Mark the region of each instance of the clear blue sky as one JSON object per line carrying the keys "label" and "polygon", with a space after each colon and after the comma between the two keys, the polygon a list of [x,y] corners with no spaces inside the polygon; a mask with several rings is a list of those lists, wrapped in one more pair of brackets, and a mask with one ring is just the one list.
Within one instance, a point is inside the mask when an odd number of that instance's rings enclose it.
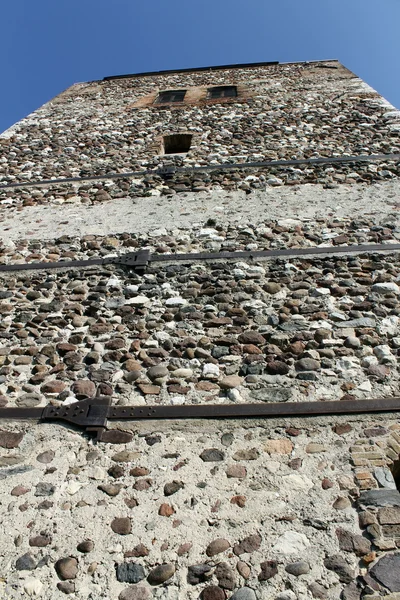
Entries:
{"label": "clear blue sky", "polygon": [[75,82],[100,79],[108,75],[146,71],[246,62],[277,61],[283,62],[337,58],[376,89],[394,104],[400,107],[399,59],[400,55],[400,0],[240,0],[154,0],[150,2],[134,0],[3,0],[0,10],[1,24],[0,46],[2,90],[0,96],[0,132]]}

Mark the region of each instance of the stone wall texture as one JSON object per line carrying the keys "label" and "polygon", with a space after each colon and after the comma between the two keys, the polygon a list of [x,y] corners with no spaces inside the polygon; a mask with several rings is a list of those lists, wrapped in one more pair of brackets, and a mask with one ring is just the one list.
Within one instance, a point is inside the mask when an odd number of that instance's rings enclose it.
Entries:
{"label": "stone wall texture", "polygon": [[[387,250],[325,256],[150,263],[143,275],[117,265],[2,272],[0,295],[0,407],[65,406],[96,395],[109,396],[119,406],[334,401],[400,396],[400,256],[393,246],[400,238],[400,144],[400,113],[337,61],[330,61],[155,74],[76,84],[0,136],[0,265],[98,258],[146,249],[158,254],[333,247],[385,243]],[[297,418],[114,422],[102,443],[77,430],[52,423],[5,421],[0,422],[0,590],[2,598],[141,600],[291,600],[400,599],[400,404],[399,413]],[[250,167],[247,162],[337,157],[390,154],[371,161]],[[188,154],[164,155],[160,152],[163,135],[190,132],[193,143]],[[188,89],[184,104],[155,105],[158,90]],[[208,86],[238,85],[238,97],[207,101]],[[155,171],[161,167],[189,168],[167,176]],[[40,181],[68,178],[79,181],[31,185]],[[218,167],[235,162],[243,165],[229,170]],[[136,173],[112,179],[106,175]]]}

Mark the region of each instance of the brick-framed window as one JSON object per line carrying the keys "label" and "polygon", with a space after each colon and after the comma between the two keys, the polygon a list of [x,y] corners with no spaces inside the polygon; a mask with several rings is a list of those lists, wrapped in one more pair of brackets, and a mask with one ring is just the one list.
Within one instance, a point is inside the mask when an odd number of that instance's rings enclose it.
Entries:
{"label": "brick-framed window", "polygon": [[166,109],[172,110],[185,108],[187,106],[203,105],[219,103],[224,103],[247,102],[253,95],[246,85],[240,83],[236,85],[207,85],[157,91],[140,98],[133,104],[128,106],[126,110],[151,107],[157,110]]}
{"label": "brick-framed window", "polygon": [[207,99],[215,99],[231,97],[237,97],[237,86],[231,85],[227,85],[223,86],[219,86],[211,87],[207,89]]}
{"label": "brick-framed window", "polygon": [[186,89],[179,89],[177,90],[171,90],[163,91],[159,92],[155,100],[154,104],[161,104],[179,102],[183,102],[186,94]]}

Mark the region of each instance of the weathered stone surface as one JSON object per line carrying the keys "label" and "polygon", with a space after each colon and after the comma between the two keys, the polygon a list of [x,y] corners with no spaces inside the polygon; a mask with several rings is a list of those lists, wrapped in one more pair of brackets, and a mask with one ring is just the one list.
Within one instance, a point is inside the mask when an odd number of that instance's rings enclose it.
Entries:
{"label": "weathered stone surface", "polygon": [[23,407],[30,408],[34,407],[40,404],[42,398],[40,394],[32,393],[26,393],[28,394],[24,394],[18,398],[17,397],[16,403],[19,407]]}
{"label": "weathered stone surface", "polygon": [[241,576],[245,579],[249,578],[251,574],[251,569],[249,565],[246,562],[242,561],[238,561],[236,566],[237,570]]}
{"label": "weathered stone surface", "polygon": [[101,437],[101,441],[105,443],[118,444],[126,444],[132,441],[133,437],[133,434],[129,432],[123,431],[116,429],[110,429],[102,432]]}
{"label": "weathered stone surface", "polygon": [[349,424],[343,423],[339,423],[341,424],[337,424],[332,428],[334,432],[338,435],[343,435],[352,431],[353,427]]}
{"label": "weathered stone surface", "polygon": [[259,581],[266,581],[274,577],[278,573],[277,562],[273,560],[267,560],[269,561],[265,561],[260,564],[261,570],[261,571],[258,576]]}
{"label": "weathered stone surface", "polygon": [[11,493],[12,496],[16,496],[18,497],[23,495],[29,492],[30,490],[31,489],[21,485],[18,485],[13,488],[10,493]]}
{"label": "weathered stone surface", "polygon": [[243,382],[243,378],[236,375],[231,375],[222,379],[219,383],[220,387],[223,389],[233,389],[240,386]]}
{"label": "weathered stone surface", "polygon": [[386,507],[378,510],[378,522],[383,525],[390,524],[400,524],[400,507]]}
{"label": "weathered stone surface", "polygon": [[390,373],[390,368],[385,365],[379,364],[371,364],[367,369],[368,376],[369,375],[371,375],[378,379],[383,380],[387,378]]}
{"label": "weathered stone surface", "polygon": [[256,595],[253,589],[246,587],[244,587],[239,589],[232,595],[230,600],[256,600]]}
{"label": "weathered stone surface", "polygon": [[290,454],[293,449],[293,444],[288,439],[282,438],[284,439],[268,440],[264,446],[264,450],[270,454]]}
{"label": "weathered stone surface", "polygon": [[268,293],[273,295],[278,293],[281,289],[281,285],[279,283],[273,282],[266,282],[268,283],[264,284],[263,289]]}
{"label": "weathered stone surface", "polygon": [[221,437],[221,443],[226,447],[227,447],[231,446],[234,440],[234,435],[231,433],[224,433]]}
{"label": "weathered stone surface", "polygon": [[124,476],[125,472],[124,468],[120,465],[114,465],[107,471],[109,475],[115,479],[119,479]]}
{"label": "weathered stone surface", "polygon": [[310,571],[310,564],[304,561],[297,561],[299,562],[290,563],[285,566],[285,571],[297,577],[298,576],[306,574]]}
{"label": "weathered stone surface", "polygon": [[59,578],[63,580],[75,579],[78,573],[78,562],[75,558],[71,557],[67,557],[58,560],[55,564],[55,569]]}
{"label": "weathered stone surface", "polygon": [[141,390],[144,395],[159,395],[161,388],[159,387],[160,386],[141,383],[138,387]]}
{"label": "weathered stone surface", "polygon": [[312,582],[309,586],[309,589],[313,597],[318,599],[321,600],[325,600],[327,597],[327,590],[320,584],[316,582]]}
{"label": "weathered stone surface", "polygon": [[239,556],[246,553],[251,553],[259,549],[261,545],[262,539],[260,535],[256,533],[249,536],[245,538],[236,545],[235,545],[233,550],[235,555]]}
{"label": "weathered stone surface", "polygon": [[0,430],[0,447],[10,449],[17,448],[21,442],[25,434],[18,432],[12,432],[8,431]]}
{"label": "weathered stone surface", "polygon": [[36,579],[29,579],[24,582],[24,590],[27,595],[31,597],[36,596],[40,596],[42,592],[43,588],[43,584],[40,580]]}
{"label": "weathered stone surface", "polygon": [[237,478],[241,479],[245,478],[247,474],[247,470],[246,469],[243,465],[235,464],[234,465],[230,465],[226,470],[226,474],[228,478]]}
{"label": "weathered stone surface", "polygon": [[[346,244],[393,243],[399,236],[396,208],[400,167],[393,159],[244,169],[179,171],[161,177],[158,168],[167,161],[174,167],[286,158],[396,152],[398,132],[381,101],[336,62],[234,69],[240,97],[208,101],[206,89],[233,75],[220,70],[124,78],[75,86],[0,139],[0,180],[5,183],[142,170],[144,175],[0,190],[0,210],[4,234],[0,250],[0,263],[96,258],[144,249],[159,254],[304,248]],[[93,444],[85,434],[58,424],[10,424],[10,430],[25,432],[20,452],[4,451],[0,461],[4,534],[1,540],[10,566],[5,589],[27,597],[28,571],[19,579],[14,563],[30,546],[51,535],[51,545],[31,548],[43,594],[140,598],[139,585],[145,596],[199,596],[204,588],[229,597],[247,580],[250,587],[241,592],[247,599],[290,600],[313,594],[330,600],[360,594],[355,585],[342,583],[321,562],[336,549],[365,587],[367,597],[380,590],[377,581],[367,577],[366,569],[398,544],[400,529],[393,506],[374,506],[359,519],[375,545],[358,566],[359,540],[342,534],[340,551],[335,529],[356,532],[354,502],[370,486],[388,486],[388,463],[399,458],[399,428],[394,414],[375,416],[282,420],[208,421],[125,421],[126,432],[104,431],[103,443]],[[69,404],[76,396],[92,393],[111,395],[118,408],[134,406],[145,415],[148,406],[227,404],[231,402],[300,402],[384,396],[398,388],[400,345],[399,296],[390,284],[399,285],[399,256],[391,252],[332,256],[285,257],[267,262],[242,257],[237,261],[167,261],[161,267],[149,264],[144,274],[110,264],[83,270],[20,271],[3,276],[1,292],[0,405]],[[112,577],[115,564],[140,561],[146,573],[165,560],[177,566],[177,584],[170,578],[155,591],[147,581],[129,587]],[[239,566],[232,548],[208,558],[207,544],[220,537],[239,547],[244,537],[259,531],[264,539],[256,552],[239,555],[250,564]],[[194,136],[189,155],[159,155],[163,131],[174,133],[187,127]],[[79,576],[48,589],[53,562],[72,553],[79,562]],[[187,105],[158,107],[154,102],[156,89],[187,88]],[[241,579],[231,592],[218,585],[213,571],[223,558]],[[186,593],[186,564],[210,561],[203,583]],[[130,517],[133,531],[124,538],[112,532],[109,526],[115,517]],[[260,563],[276,558],[280,573],[270,580],[259,583]],[[290,574],[284,567],[303,560],[312,564],[312,573]],[[174,492],[171,518],[158,515],[160,506]],[[205,448],[224,453],[209,464],[198,457]],[[93,540],[96,549],[86,557],[80,554],[86,536]],[[54,381],[66,386],[45,396],[40,388]],[[314,361],[317,370],[296,370],[297,361]],[[309,443],[323,445],[324,452],[306,452]],[[117,450],[125,452],[120,463],[112,459]],[[383,284],[386,293],[377,293],[375,284]],[[175,479],[186,483],[176,492]],[[109,443],[127,444],[116,450]],[[130,106],[139,101],[144,111]]]}
{"label": "weathered stone surface", "polygon": [[375,327],[376,323],[375,319],[366,317],[360,317],[362,318],[352,319],[348,321],[341,321],[335,322],[335,326],[341,328],[347,328],[370,327]]}
{"label": "weathered stone surface", "polygon": [[152,569],[147,578],[148,582],[152,585],[159,585],[170,579],[174,575],[175,571],[175,566],[171,563],[165,563],[167,564],[162,564]]}
{"label": "weathered stone surface", "polygon": [[147,475],[150,473],[149,469],[148,469],[144,467],[134,467],[130,470],[129,474],[134,477],[142,477]]}
{"label": "weathered stone surface", "polygon": [[211,566],[207,564],[200,564],[196,565],[188,566],[187,580],[189,584],[194,585],[204,582],[209,578],[209,575],[212,570]]}
{"label": "weathered stone surface", "polygon": [[50,450],[48,450],[44,452],[37,455],[36,460],[41,463],[44,464],[48,464],[52,462],[55,456],[55,455],[54,451]]}
{"label": "weathered stone surface", "polygon": [[275,360],[267,363],[265,369],[268,374],[273,375],[287,375],[290,371],[290,367],[285,363],[281,361]]}
{"label": "weathered stone surface", "polygon": [[224,589],[231,590],[235,589],[236,582],[236,578],[237,578],[235,573],[228,563],[222,562],[217,565],[214,573],[218,581],[219,586]]}
{"label": "weathered stone surface", "polygon": [[200,455],[200,458],[205,462],[217,462],[222,461],[225,459],[225,455],[222,451],[215,448],[205,449]]}
{"label": "weathered stone surface", "polygon": [[374,471],[374,475],[378,482],[381,487],[396,490],[397,488],[396,483],[392,474],[390,470],[386,468],[377,467]]}
{"label": "weathered stone surface", "polygon": [[201,600],[225,600],[226,597],[224,591],[220,587],[216,586],[208,586],[202,590],[201,596]]}
{"label": "weathered stone surface", "polygon": [[122,486],[118,484],[102,484],[98,486],[98,489],[102,491],[111,497],[117,496],[120,493]]}
{"label": "weathered stone surface", "polygon": [[125,583],[130,583],[134,584],[137,583],[145,578],[145,572],[143,566],[137,563],[122,563],[116,565],[116,576],[118,581]]}
{"label": "weathered stone surface", "polygon": [[33,570],[36,568],[37,562],[31,553],[26,553],[18,558],[15,565],[16,569],[20,571],[27,570]]}
{"label": "weathered stone surface", "polygon": [[39,536],[34,536],[30,538],[29,539],[29,545],[35,547],[45,547],[52,543],[52,539],[50,536],[46,535],[37,535]]}
{"label": "weathered stone surface", "polygon": [[175,512],[175,509],[170,505],[166,503],[162,503],[160,507],[158,513],[161,516],[168,517],[172,516]]}
{"label": "weathered stone surface", "polygon": [[131,521],[129,517],[118,517],[120,518],[115,518],[111,523],[111,529],[116,533],[120,535],[126,535],[130,534],[132,530],[132,526]]}
{"label": "weathered stone surface", "polygon": [[310,358],[302,358],[295,363],[295,367],[297,371],[312,371],[319,370],[321,366],[320,362],[314,359]]}
{"label": "weathered stone surface", "polygon": [[287,531],[282,535],[280,536],[273,547],[274,551],[279,553],[286,554],[295,554],[302,555],[306,550],[310,543],[308,539],[304,534],[293,531]]}
{"label": "weathered stone surface", "polygon": [[383,489],[370,490],[362,492],[358,501],[359,505],[367,507],[369,506],[378,507],[400,507],[400,495],[399,491],[395,490],[388,489],[382,488]]}
{"label": "weathered stone surface", "polygon": [[354,552],[358,556],[362,556],[369,553],[371,549],[371,545],[369,541],[362,536],[354,534],[342,528],[337,528],[336,533],[339,543],[340,549],[349,552]]}
{"label": "weathered stone surface", "polygon": [[348,497],[338,496],[340,497],[336,498],[332,505],[336,510],[343,510],[347,509],[351,506],[351,502]]}
{"label": "weathered stone surface", "polygon": [[243,449],[239,450],[233,454],[232,459],[238,461],[248,461],[255,460],[259,457],[259,452],[257,448],[249,448],[247,449]]}
{"label": "weathered stone surface", "polygon": [[137,372],[139,377],[140,376],[141,368],[141,364],[137,361],[133,359],[129,359],[125,361],[124,362],[123,366],[126,371],[131,372]]}
{"label": "weathered stone surface", "polygon": [[54,494],[55,490],[56,489],[54,485],[46,482],[41,482],[36,485],[35,497],[36,496],[50,496]]}
{"label": "weathered stone surface", "polygon": [[91,552],[94,548],[94,542],[91,540],[84,540],[77,545],[77,550],[82,553],[86,554]]}
{"label": "weathered stone surface", "polygon": [[251,391],[251,397],[257,400],[265,402],[285,402],[291,399],[291,390],[284,388],[275,388],[271,386],[266,387]]}
{"label": "weathered stone surface", "polygon": [[297,600],[296,594],[291,590],[286,590],[286,591],[278,593],[275,597],[275,600]]}
{"label": "weathered stone surface", "polygon": [[353,582],[348,585],[343,589],[341,597],[345,600],[360,600],[361,596],[361,589],[357,584]]}
{"label": "weathered stone surface", "polygon": [[207,546],[206,551],[207,556],[211,557],[220,553],[223,552],[229,548],[230,548],[230,544],[226,539],[222,538],[219,538],[213,541]]}
{"label": "weathered stone surface", "polygon": [[234,504],[241,508],[244,508],[246,504],[246,496],[240,495],[236,495],[232,497],[230,501],[231,504]]}
{"label": "weathered stone surface", "polygon": [[326,452],[327,448],[322,444],[314,442],[311,442],[306,446],[305,451],[309,454],[313,454],[317,453]]}
{"label": "weathered stone surface", "polygon": [[400,553],[391,553],[384,556],[373,566],[369,572],[374,578],[392,592],[400,592]]}
{"label": "weathered stone surface", "polygon": [[163,366],[156,366],[149,368],[147,372],[147,376],[153,381],[157,380],[158,379],[163,378],[168,376],[169,372],[167,368]]}
{"label": "weathered stone surface", "polygon": [[140,457],[140,453],[139,452],[131,451],[122,451],[117,453],[112,456],[112,460],[116,462],[128,463],[134,461],[135,459]]}
{"label": "weathered stone surface", "polygon": [[81,379],[74,382],[71,388],[74,393],[78,399],[90,398],[95,396],[96,392],[96,386],[92,381],[88,380]]}
{"label": "weathered stone surface", "polygon": [[[22,462],[23,462],[23,457],[20,455],[8,455],[4,456],[0,456],[0,467],[8,467],[13,465],[17,465]],[[8,476],[4,472],[0,471],[0,479],[4,478],[4,476]],[[17,467],[20,469],[24,469],[31,470],[26,467],[20,466],[22,467]]]}
{"label": "weathered stone surface", "polygon": [[324,478],[321,483],[321,487],[325,490],[330,489],[334,486],[334,482],[328,478]]}
{"label": "weathered stone surface", "polygon": [[392,292],[396,294],[400,294],[400,288],[396,283],[392,282],[386,282],[382,283],[377,283],[372,286],[372,291],[379,294],[386,294]]}
{"label": "weathered stone surface", "polygon": [[45,394],[58,394],[60,393],[65,389],[66,385],[65,383],[59,380],[53,380],[46,383],[41,386],[41,392]]}
{"label": "weathered stone surface", "polygon": [[133,549],[128,551],[124,553],[124,557],[126,558],[133,557],[140,557],[147,556],[149,555],[149,551],[147,547],[143,544],[138,544],[138,545],[133,548]]}
{"label": "weathered stone surface", "polygon": [[136,490],[139,491],[143,491],[147,490],[152,487],[152,479],[148,478],[144,478],[146,479],[138,479],[132,487]]}
{"label": "weathered stone surface", "polygon": [[61,581],[57,583],[57,588],[63,593],[67,595],[75,593],[75,582],[71,581]]}
{"label": "weathered stone surface", "polygon": [[265,339],[262,335],[255,331],[248,331],[244,332],[238,336],[238,341],[243,344],[248,344],[261,345],[265,344],[266,340]]}
{"label": "weathered stone surface", "polygon": [[177,551],[177,555],[180,556],[182,556],[189,553],[189,552],[193,546],[193,544],[192,542],[189,542],[182,544],[178,547]]}
{"label": "weathered stone surface", "polygon": [[182,481],[177,481],[175,480],[164,485],[164,495],[166,496],[170,496],[174,494],[185,487]]}
{"label": "weathered stone surface", "polygon": [[324,564],[327,569],[335,572],[338,576],[340,581],[344,583],[350,583],[355,578],[355,574],[352,568],[349,566],[341,555],[333,555],[324,559]]}
{"label": "weathered stone surface", "polygon": [[152,597],[152,593],[150,589],[141,585],[142,586],[131,586],[121,591],[118,597],[119,600],[148,600]]}
{"label": "weathered stone surface", "polygon": [[161,442],[162,437],[159,435],[152,434],[150,435],[145,436],[145,440],[148,446],[152,446]]}

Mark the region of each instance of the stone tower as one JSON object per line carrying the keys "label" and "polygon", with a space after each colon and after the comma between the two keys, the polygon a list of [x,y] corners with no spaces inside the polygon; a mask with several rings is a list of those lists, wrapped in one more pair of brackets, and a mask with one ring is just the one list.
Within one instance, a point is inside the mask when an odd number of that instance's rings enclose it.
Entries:
{"label": "stone tower", "polygon": [[[399,211],[400,113],[337,61],[286,64],[265,63],[138,74],[76,84],[0,136],[1,280],[0,417],[11,407],[73,412],[76,400],[111,398],[120,415],[127,405],[146,412],[146,405],[175,408],[232,404],[236,411],[248,404],[283,406],[274,418],[114,420],[98,442],[79,429],[52,422],[0,421],[1,598],[112,600],[279,600],[400,598],[399,412],[344,414],[350,403],[399,397],[400,315]],[[285,414],[285,405],[337,403],[325,416]],[[110,257],[139,252],[147,257],[140,270],[111,262]],[[70,265],[75,260],[95,261],[90,264]],[[173,254],[193,254],[175,261]]]}

